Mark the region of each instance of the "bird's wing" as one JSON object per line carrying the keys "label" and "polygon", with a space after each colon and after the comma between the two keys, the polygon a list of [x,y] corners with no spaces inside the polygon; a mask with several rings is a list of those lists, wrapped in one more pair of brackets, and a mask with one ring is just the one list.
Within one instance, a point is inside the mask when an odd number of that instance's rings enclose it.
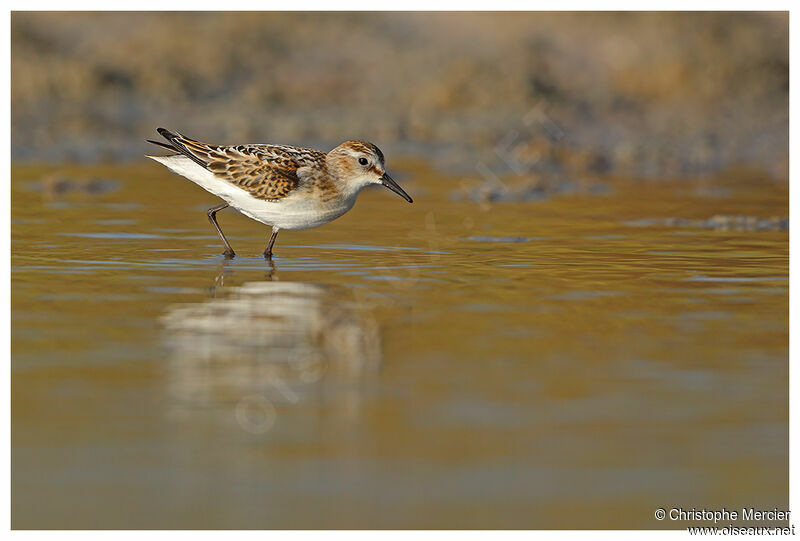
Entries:
{"label": "bird's wing", "polygon": [[166,138],[176,150],[210,171],[216,176],[247,191],[252,196],[259,199],[271,201],[278,200],[287,196],[297,187],[311,168],[324,164],[325,154],[314,150],[278,145],[243,145],[231,146],[211,145],[194,140],[180,134],[175,134],[159,127],[158,132]]}

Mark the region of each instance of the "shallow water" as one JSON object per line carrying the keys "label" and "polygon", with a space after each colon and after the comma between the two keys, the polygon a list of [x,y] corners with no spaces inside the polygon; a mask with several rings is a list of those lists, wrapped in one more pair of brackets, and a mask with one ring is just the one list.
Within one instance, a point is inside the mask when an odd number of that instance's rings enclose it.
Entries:
{"label": "shallow water", "polygon": [[18,528],[650,528],[687,526],[652,519],[657,507],[788,507],[788,233],[719,231],[657,224],[670,217],[704,220],[716,214],[788,216],[788,186],[734,176],[704,182],[612,183],[604,195],[568,195],[536,203],[495,205],[453,200],[460,183],[411,164],[395,176],[415,199],[413,206],[384,189],[365,192],[351,213],[316,231],[280,232],[272,265],[260,258],[269,229],[227,210],[218,217],[239,257],[227,263],[204,214],[215,198],[152,164],[58,169],[74,183],[46,181],[53,167],[12,168],[12,527]]}

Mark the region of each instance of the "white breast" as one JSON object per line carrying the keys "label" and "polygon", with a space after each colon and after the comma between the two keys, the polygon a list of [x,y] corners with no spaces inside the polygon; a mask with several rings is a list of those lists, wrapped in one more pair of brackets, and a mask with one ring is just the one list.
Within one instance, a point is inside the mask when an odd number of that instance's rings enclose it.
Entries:
{"label": "white breast", "polygon": [[172,171],[190,180],[225,201],[243,214],[259,222],[282,229],[307,229],[325,224],[341,216],[353,207],[357,193],[350,197],[323,205],[310,192],[298,191],[276,201],[266,201],[254,198],[246,191],[230,183],[218,178],[212,173],[187,157],[183,156],[147,156],[164,165]]}

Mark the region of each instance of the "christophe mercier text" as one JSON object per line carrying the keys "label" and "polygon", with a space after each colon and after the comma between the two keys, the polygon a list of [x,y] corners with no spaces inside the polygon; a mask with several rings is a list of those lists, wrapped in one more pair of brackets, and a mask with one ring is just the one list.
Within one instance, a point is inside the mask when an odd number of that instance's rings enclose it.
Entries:
{"label": "christophe mercier text", "polygon": [[720,510],[696,509],[686,510],[682,508],[673,508],[669,510],[668,519],[675,521],[712,521],[716,523],[722,521],[726,522],[731,521],[785,521],[790,519],[790,511],[776,508],[766,510],[751,508],[742,508],[741,511],[731,510],[724,508]]}

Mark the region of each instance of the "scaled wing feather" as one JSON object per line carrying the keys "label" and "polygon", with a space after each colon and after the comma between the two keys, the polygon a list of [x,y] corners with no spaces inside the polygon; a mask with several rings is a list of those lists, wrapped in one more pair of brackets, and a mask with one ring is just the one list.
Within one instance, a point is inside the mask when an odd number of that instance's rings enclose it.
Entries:
{"label": "scaled wing feather", "polygon": [[275,145],[249,145],[223,146],[206,144],[181,135],[170,134],[170,142],[183,153],[199,163],[217,176],[247,191],[255,198],[273,201],[286,197],[299,185],[302,175],[298,176],[298,170],[305,167],[324,164],[324,153],[307,149]]}

